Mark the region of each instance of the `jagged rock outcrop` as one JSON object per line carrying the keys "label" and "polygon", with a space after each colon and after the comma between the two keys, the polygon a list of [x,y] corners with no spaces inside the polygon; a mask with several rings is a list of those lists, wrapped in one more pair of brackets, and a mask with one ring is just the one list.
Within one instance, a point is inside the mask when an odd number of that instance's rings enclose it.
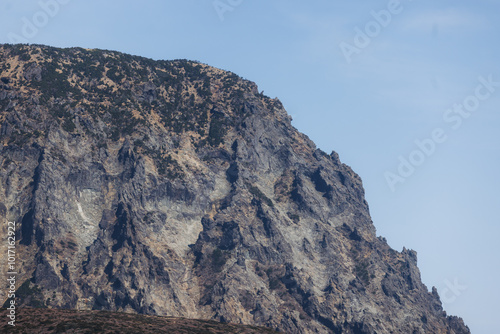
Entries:
{"label": "jagged rock outcrop", "polygon": [[460,318],[446,316],[435,288],[432,293],[422,284],[415,251],[396,252],[381,238],[376,237],[360,178],[334,154],[325,154],[294,128],[280,101],[260,94],[255,84],[227,72],[188,60],[156,61],[110,51],[5,45],[0,47],[0,140],[2,144],[0,162],[0,217],[17,222],[19,282],[25,282],[17,298],[26,305],[59,308],[109,310],[207,319],[271,327],[289,333],[470,333]]}

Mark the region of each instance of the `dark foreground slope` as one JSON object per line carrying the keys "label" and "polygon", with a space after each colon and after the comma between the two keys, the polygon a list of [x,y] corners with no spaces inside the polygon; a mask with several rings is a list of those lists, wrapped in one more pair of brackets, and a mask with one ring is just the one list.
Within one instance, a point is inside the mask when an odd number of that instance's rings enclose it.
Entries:
{"label": "dark foreground slope", "polygon": [[[84,311],[53,309],[40,309],[24,308],[17,311],[16,326],[13,327],[6,322],[0,322],[0,333],[26,333],[33,334],[66,333],[75,333],[144,334],[162,333],[177,334],[266,334],[278,333],[272,330],[260,327],[219,323],[215,321],[141,315],[133,314],[102,311]],[[6,319],[8,314],[3,308],[0,312],[0,319]]]}
{"label": "dark foreground slope", "polygon": [[[295,129],[280,102],[260,94],[255,84],[228,72],[190,61],[156,61],[109,51],[23,46],[0,46],[0,219],[17,221],[18,304],[42,307],[121,311],[216,320],[228,322],[261,325],[293,333],[469,333],[461,319],[445,315],[435,288],[430,294],[421,281],[414,250],[395,251],[375,234],[360,178],[334,154],[326,154]],[[0,257],[2,272],[6,271],[6,258]],[[6,243],[0,244],[2,254],[6,254]],[[7,225],[2,223],[2,234],[6,233]]]}

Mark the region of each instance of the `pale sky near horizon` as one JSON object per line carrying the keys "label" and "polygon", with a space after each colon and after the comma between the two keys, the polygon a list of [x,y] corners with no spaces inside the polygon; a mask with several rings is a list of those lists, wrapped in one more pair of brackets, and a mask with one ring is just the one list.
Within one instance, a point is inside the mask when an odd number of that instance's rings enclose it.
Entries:
{"label": "pale sky near horizon", "polygon": [[115,50],[156,59],[188,58],[231,71],[256,83],[266,95],[279,98],[294,119],[293,124],[326,152],[337,151],[343,161],[362,177],[377,234],[386,237],[390,245],[400,252],[404,247],[416,250],[423,281],[430,288],[436,285],[448,314],[461,316],[474,334],[498,333],[500,259],[497,243],[500,227],[496,209],[500,208],[500,19],[500,1],[492,0],[467,1],[463,0],[362,0],[357,2],[317,0],[306,1],[290,0],[152,0],[146,1],[0,0],[0,43],[24,42],[63,47],[74,46]]}

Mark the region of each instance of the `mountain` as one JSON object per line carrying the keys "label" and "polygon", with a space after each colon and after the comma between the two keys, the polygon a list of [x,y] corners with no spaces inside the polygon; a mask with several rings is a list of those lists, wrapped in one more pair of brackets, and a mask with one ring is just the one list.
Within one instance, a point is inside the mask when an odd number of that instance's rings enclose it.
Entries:
{"label": "mountain", "polygon": [[[0,215],[3,222],[16,221],[17,305],[85,310],[104,310],[213,320],[270,327],[288,333],[471,333],[460,318],[445,314],[435,287],[431,293],[421,281],[416,254],[413,250],[394,251],[374,230],[360,177],[339,160],[337,153],[326,154],[291,125],[291,120],[279,100],[260,94],[256,85],[232,73],[187,60],[157,61],[110,51],[77,48],[60,49],[43,46],[5,45],[0,46],[0,160]],[[1,268],[7,276],[7,257],[1,257]],[[3,242],[0,251],[7,255],[7,242]],[[8,302],[5,291],[0,291],[1,300]],[[7,235],[7,223],[2,224],[2,235]]]}

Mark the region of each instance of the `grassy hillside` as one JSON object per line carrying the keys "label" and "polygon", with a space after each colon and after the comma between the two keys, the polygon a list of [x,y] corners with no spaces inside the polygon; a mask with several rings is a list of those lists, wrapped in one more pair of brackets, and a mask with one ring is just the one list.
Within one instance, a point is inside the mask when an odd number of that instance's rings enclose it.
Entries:
{"label": "grassy hillside", "polygon": [[139,315],[135,314],[119,313],[100,311],[83,311],[52,309],[40,309],[25,308],[16,310],[16,317],[15,328],[8,324],[7,309],[0,309],[0,333],[27,333],[31,334],[52,333],[118,333],[122,334],[131,333],[168,333],[172,334],[213,333],[239,333],[243,334],[264,333],[277,333],[271,329],[248,326],[221,323],[213,321]]}

